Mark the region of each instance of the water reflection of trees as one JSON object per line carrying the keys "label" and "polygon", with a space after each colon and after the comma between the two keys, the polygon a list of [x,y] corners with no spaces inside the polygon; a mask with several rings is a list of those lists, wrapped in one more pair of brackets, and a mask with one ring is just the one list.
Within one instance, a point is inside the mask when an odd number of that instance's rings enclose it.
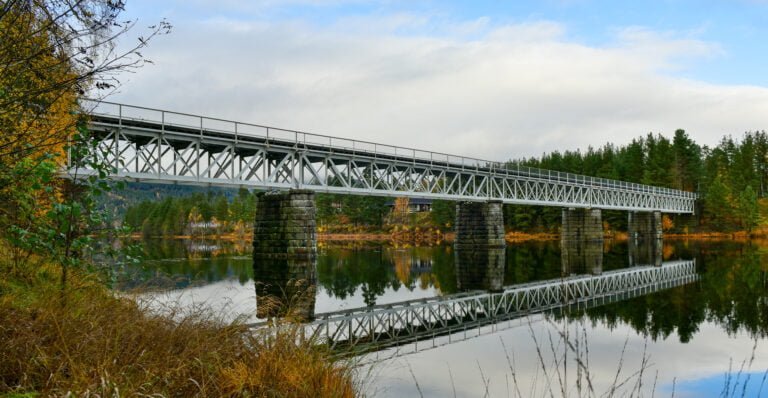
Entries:
{"label": "water reflection of trees", "polygon": [[202,285],[226,279],[236,278],[243,285],[253,279],[253,266],[252,259],[242,247],[228,242],[175,240],[149,239],[142,241],[143,252],[141,264],[128,265],[119,279],[118,288],[125,290],[138,288],[145,289],[178,289],[191,286]]}
{"label": "water reflection of trees", "polygon": [[665,339],[676,332],[681,342],[689,342],[699,330],[700,325],[706,321],[718,324],[730,334],[746,331],[750,336],[764,338],[768,333],[768,279],[766,273],[768,269],[768,248],[733,242],[701,243],[688,243],[678,242],[675,246],[675,251],[694,255],[701,278],[698,282],[649,295],[590,309],[585,312],[571,313],[576,317],[586,317],[593,321],[600,321],[611,327],[624,323],[654,339]]}
{"label": "water reflection of trees", "polygon": [[[449,259],[445,252],[451,249],[444,247],[420,247],[398,248],[381,245],[373,247],[327,247],[321,250],[318,260],[318,283],[329,295],[343,300],[352,295],[360,288],[366,305],[375,305],[377,297],[383,295],[387,288],[397,291],[403,288],[412,291],[416,289],[424,290],[433,287],[438,289],[442,286],[440,278],[435,274],[435,269],[444,270],[450,266],[446,263]],[[452,266],[452,256],[450,260]]]}
{"label": "water reflection of trees", "polygon": [[506,258],[505,285],[510,285],[528,282],[538,280],[557,278],[561,276],[561,265],[560,250],[558,244],[553,242],[529,242],[531,243],[510,245],[507,248]]}

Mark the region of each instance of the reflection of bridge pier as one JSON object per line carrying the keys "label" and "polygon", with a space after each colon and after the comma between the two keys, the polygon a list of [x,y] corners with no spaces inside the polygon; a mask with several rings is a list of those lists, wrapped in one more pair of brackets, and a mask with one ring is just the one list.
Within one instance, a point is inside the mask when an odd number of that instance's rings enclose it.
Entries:
{"label": "reflection of bridge pier", "polygon": [[312,260],[263,259],[254,261],[254,276],[257,305],[257,318],[283,317],[300,321],[311,321],[314,317],[314,310],[316,298],[316,286],[317,282],[316,263]]}
{"label": "reflection of bridge pier", "polygon": [[630,237],[628,243],[629,266],[644,265],[651,265],[660,266],[663,260],[663,243],[661,239],[650,239],[634,238]]}
{"label": "reflection of bridge pier", "polygon": [[653,212],[630,212],[628,218],[629,260],[630,266],[639,265],[661,265],[663,257],[663,252],[662,217],[660,212],[655,211]]}
{"label": "reflection of bridge pier", "polygon": [[456,220],[455,259],[457,279],[457,287],[461,290],[480,290],[499,291],[503,289],[505,262],[505,244],[502,205],[502,201],[490,201],[488,202],[460,202],[456,208]]}
{"label": "reflection of bridge pier", "polygon": [[590,273],[594,275],[598,275],[602,273],[603,267],[603,241],[590,240],[586,241],[566,240],[561,240],[561,249],[562,271],[563,275],[580,274]]}
{"label": "reflection of bridge pier", "polygon": [[576,273],[590,273],[597,275],[602,274],[603,264],[603,232],[601,210],[597,209],[572,209],[563,209],[562,214],[561,247],[562,271],[564,275]]}
{"label": "reflection of bridge pier", "polygon": [[286,193],[262,193],[257,198],[253,245],[254,277],[256,284],[257,306],[257,316],[261,318],[273,316],[289,316],[299,320],[311,320],[314,314],[316,275],[316,229],[314,193],[310,191],[292,190]]}
{"label": "reflection of bridge pier", "polygon": [[455,260],[457,283],[457,288],[461,291],[478,290],[499,291],[503,289],[505,265],[505,248],[501,247],[479,247],[475,248],[458,246],[455,249]]}

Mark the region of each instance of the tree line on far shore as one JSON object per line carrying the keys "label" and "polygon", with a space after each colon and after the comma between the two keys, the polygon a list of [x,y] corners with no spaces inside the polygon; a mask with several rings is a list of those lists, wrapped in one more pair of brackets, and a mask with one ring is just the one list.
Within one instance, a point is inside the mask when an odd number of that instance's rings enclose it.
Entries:
{"label": "tree line on far shore", "polygon": [[[676,232],[752,230],[760,223],[760,200],[768,195],[768,136],[765,131],[745,132],[742,137],[724,136],[715,147],[698,145],[684,130],[677,130],[671,139],[659,134],[652,134],[634,139],[627,145],[619,146],[609,143],[600,148],[589,148],[585,151],[569,151],[546,154],[539,158],[523,159],[509,164],[560,171],[695,192],[699,195],[695,215],[668,215],[668,227]],[[505,221],[515,229],[528,230],[547,230],[559,225],[561,209],[537,206],[505,206]],[[621,230],[626,228],[626,212],[604,211],[603,220],[613,228]]]}
{"label": "tree line on far shore", "polygon": [[[182,196],[167,196],[158,200],[145,200],[127,207],[123,219],[123,224],[144,236],[171,236],[207,234],[244,234],[250,231],[255,217],[257,192],[240,189],[234,195],[224,190],[197,192]],[[318,193],[315,198],[317,215],[317,225],[321,230],[346,233],[353,232],[373,232],[386,231],[395,225],[424,226],[445,230],[450,229],[455,212],[453,203],[448,201],[436,201],[432,203],[432,212],[417,214],[408,212],[407,208],[408,204],[407,200],[353,195],[343,195]],[[158,190],[162,191],[164,187],[158,185]]]}
{"label": "tree line on far shore", "polygon": [[[696,192],[700,195],[695,215],[666,215],[665,227],[674,232],[752,230],[760,224],[760,202],[768,193],[768,134],[764,131],[747,132],[741,137],[726,136],[714,147],[700,146],[683,130],[677,130],[671,139],[659,134],[651,134],[634,139],[627,145],[606,144],[602,147],[578,151],[553,152],[537,158],[521,159],[508,162],[508,167],[525,166]],[[255,192],[242,189],[232,195],[224,191],[200,192],[184,197],[168,197],[159,201],[145,201],[127,208],[124,220],[126,225],[146,235],[183,235],[192,233],[191,226],[209,222],[222,232],[235,232],[250,229],[255,213]],[[451,231],[455,216],[455,202],[433,200],[429,214],[412,214],[407,211],[407,201],[379,197],[317,193],[316,198],[318,226],[325,230],[382,231],[394,225],[407,225]],[[506,229],[527,232],[556,232],[560,222],[562,208],[518,205],[504,205]],[[625,230],[627,218],[625,211],[603,211],[603,220],[609,229]]]}

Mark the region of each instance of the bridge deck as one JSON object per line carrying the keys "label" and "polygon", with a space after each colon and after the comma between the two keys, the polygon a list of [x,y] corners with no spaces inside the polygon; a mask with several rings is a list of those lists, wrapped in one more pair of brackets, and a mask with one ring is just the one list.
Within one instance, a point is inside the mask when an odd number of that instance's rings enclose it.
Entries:
{"label": "bridge deck", "polygon": [[[147,181],[209,185],[257,187],[279,189],[302,188],[325,192],[477,201],[500,200],[506,203],[682,213],[692,213],[696,195],[688,192],[600,178],[532,168],[414,149],[340,138],[192,115],[103,102],[94,107],[90,128],[101,152],[100,159],[112,163],[116,170],[115,177]],[[70,163],[70,171],[87,172]]]}

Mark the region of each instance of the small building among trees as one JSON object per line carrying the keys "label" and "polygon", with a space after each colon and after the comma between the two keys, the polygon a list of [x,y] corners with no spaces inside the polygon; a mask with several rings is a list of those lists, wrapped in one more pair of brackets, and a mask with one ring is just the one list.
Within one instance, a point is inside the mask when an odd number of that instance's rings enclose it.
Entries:
{"label": "small building among trees", "polygon": [[399,211],[405,213],[412,213],[431,212],[432,208],[432,199],[412,198],[398,198],[385,204],[394,212]]}

